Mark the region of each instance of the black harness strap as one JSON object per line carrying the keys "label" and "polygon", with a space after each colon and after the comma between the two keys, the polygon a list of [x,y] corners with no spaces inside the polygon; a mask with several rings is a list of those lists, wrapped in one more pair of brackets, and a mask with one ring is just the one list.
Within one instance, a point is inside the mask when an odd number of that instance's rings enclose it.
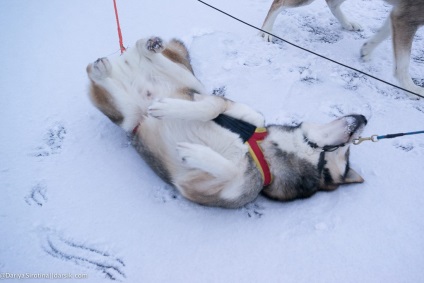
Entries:
{"label": "black harness strap", "polygon": [[254,134],[257,127],[249,123],[229,116],[224,114],[219,114],[216,118],[212,120],[219,125],[239,135],[243,142],[244,143],[250,139],[253,135]]}

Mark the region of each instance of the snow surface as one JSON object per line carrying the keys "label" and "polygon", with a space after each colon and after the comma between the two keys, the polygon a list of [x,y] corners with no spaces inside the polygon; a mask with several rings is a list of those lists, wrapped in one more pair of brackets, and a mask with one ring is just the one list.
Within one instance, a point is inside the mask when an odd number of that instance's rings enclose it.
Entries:
{"label": "snow surface", "polygon": [[[344,186],[332,193],[319,193],[308,199],[285,203],[271,201],[263,197],[241,209],[231,210],[204,207],[187,201],[154,174],[129,144],[126,135],[91,105],[87,96],[88,81],[85,70],[87,64],[102,56],[120,56],[112,1],[92,0],[55,1],[51,0],[1,0],[0,5],[1,70],[0,75],[1,118],[0,123],[0,273],[58,273],[87,274],[88,278],[79,282],[107,282],[113,280],[127,282],[424,282],[424,136],[409,136],[351,147],[351,164],[367,181],[363,184]],[[326,122],[348,113],[362,113],[370,119],[363,136],[421,130],[424,126],[424,100],[412,101],[398,90],[282,43],[265,43],[255,31],[193,0],[168,0],[146,1],[118,1],[124,44],[131,47],[139,38],[155,35],[168,39],[175,37],[182,39],[190,49],[195,72],[208,89],[253,106],[264,114],[268,123],[293,123],[304,120]],[[380,26],[391,8],[382,1],[358,0],[345,2],[342,7],[348,16],[362,25],[364,31],[352,32],[343,30],[322,0],[311,5],[281,12],[274,29],[279,36],[394,83],[391,44],[388,39],[377,50],[370,62],[359,61],[359,48]],[[261,26],[272,0],[208,0],[208,2],[257,26]],[[420,84],[424,84],[424,28],[415,36],[410,73]],[[61,280],[23,280],[19,282],[65,282]]]}

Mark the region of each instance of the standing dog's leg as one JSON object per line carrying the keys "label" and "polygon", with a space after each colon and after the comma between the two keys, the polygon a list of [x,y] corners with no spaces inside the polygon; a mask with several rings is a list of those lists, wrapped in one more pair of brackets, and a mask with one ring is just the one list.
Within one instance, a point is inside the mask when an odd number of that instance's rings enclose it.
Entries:
{"label": "standing dog's leg", "polygon": [[[393,45],[395,61],[395,76],[398,80],[403,88],[407,89],[411,91],[419,94],[424,95],[424,89],[417,86],[413,82],[409,73],[409,68],[411,51],[413,39],[416,32],[419,26],[411,22],[405,22],[410,19],[406,19],[404,15],[396,15],[396,7],[392,12],[391,16],[393,35]],[[412,98],[417,99],[417,97],[409,93],[407,94]]]}
{"label": "standing dog's leg", "polygon": [[348,20],[342,11],[341,12],[340,5],[346,0],[326,0],[329,7],[334,16],[335,16],[343,27],[347,30],[361,30],[361,26],[358,24],[354,22]]}
{"label": "standing dog's leg", "polygon": [[[297,7],[307,5],[313,2],[315,0],[274,0],[270,8],[262,26],[262,29],[267,32],[271,33],[273,26],[278,15],[283,9],[288,8]],[[354,22],[348,20],[341,10],[340,5],[346,0],[326,0],[327,3],[331,11],[345,29],[350,30],[361,30],[361,26]],[[262,35],[267,41],[272,42],[272,36],[266,33],[262,33]]]}
{"label": "standing dog's leg", "polygon": [[366,42],[363,45],[360,52],[362,60],[366,60],[366,61],[370,59],[371,54],[376,47],[384,40],[390,36],[391,28],[391,21],[390,17],[388,17],[385,22],[384,24],[374,36]]}
{"label": "standing dog's leg", "polygon": [[[272,31],[273,26],[278,15],[282,10],[286,8],[297,7],[309,4],[313,2],[315,0],[274,0],[270,8],[262,26],[262,30],[271,33]],[[266,41],[271,42],[273,38],[270,34],[265,33],[260,34],[263,36]]]}
{"label": "standing dog's leg", "polygon": [[[394,54],[395,65],[394,69],[395,76],[402,87],[416,93],[424,95],[424,89],[414,84],[409,74],[409,69],[411,50],[413,39],[419,25],[412,21],[408,22],[409,20],[404,14],[398,13],[396,6],[387,19],[384,24],[376,34],[362,46],[360,53],[362,58],[365,60],[369,59],[372,52],[383,40],[390,36],[391,31],[392,33],[392,39]],[[410,97],[416,99],[417,97],[409,93],[408,94]]]}

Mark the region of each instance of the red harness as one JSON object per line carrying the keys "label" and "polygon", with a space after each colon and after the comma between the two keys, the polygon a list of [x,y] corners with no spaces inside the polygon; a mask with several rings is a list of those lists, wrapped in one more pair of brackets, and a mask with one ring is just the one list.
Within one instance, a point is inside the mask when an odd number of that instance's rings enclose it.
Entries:
{"label": "red harness", "polygon": [[263,141],[268,134],[266,128],[256,128],[256,129],[252,136],[246,142],[248,145],[249,151],[259,170],[261,174],[264,181],[262,186],[268,186],[272,181],[272,175],[269,166],[268,162],[266,160],[262,150],[259,144]]}
{"label": "red harness", "polygon": [[132,133],[134,135],[136,135],[137,132],[140,124],[139,122],[133,130]]}

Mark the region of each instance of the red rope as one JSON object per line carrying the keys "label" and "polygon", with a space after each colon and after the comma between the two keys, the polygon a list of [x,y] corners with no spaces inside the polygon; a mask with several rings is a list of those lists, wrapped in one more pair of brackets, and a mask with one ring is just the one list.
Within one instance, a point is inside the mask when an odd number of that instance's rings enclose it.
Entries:
{"label": "red rope", "polygon": [[122,35],[120,27],[119,19],[118,14],[116,2],[116,0],[113,0],[114,4],[115,13],[117,25],[119,41],[121,54],[126,51],[126,49],[123,44]]}

